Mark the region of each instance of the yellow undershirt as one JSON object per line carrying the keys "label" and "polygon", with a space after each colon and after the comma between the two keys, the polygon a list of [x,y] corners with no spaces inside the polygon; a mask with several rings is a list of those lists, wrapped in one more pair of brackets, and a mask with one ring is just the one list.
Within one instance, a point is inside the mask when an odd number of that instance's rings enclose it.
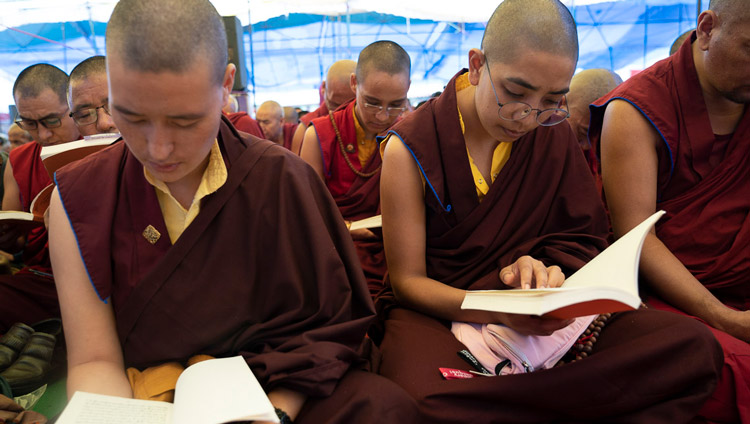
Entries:
{"label": "yellow undershirt", "polygon": [[365,132],[358,120],[353,107],[353,117],[355,125],[357,148],[358,159],[362,168],[364,168],[367,163],[375,152],[377,148],[377,143],[375,138],[369,139],[365,139]]}
{"label": "yellow undershirt", "polygon": [[172,244],[175,242],[200,212],[200,202],[202,198],[218,190],[226,181],[228,173],[216,139],[209,153],[209,162],[202,176],[201,181],[190,206],[187,210],[173,197],[167,185],[162,181],[154,178],[144,166],[144,174],[147,181],[157,189],[156,194]]}
{"label": "yellow undershirt", "polygon": [[[476,165],[467,147],[467,154],[475,184],[478,198],[480,203],[489,190],[491,183],[493,183],[505,164],[509,160],[513,142],[500,142],[494,150],[491,165],[491,180],[490,184],[482,174]],[[457,92],[469,87],[471,84],[468,78],[468,72],[457,78],[455,84]],[[458,110],[460,124],[463,133],[465,133],[465,127],[460,110]]]}

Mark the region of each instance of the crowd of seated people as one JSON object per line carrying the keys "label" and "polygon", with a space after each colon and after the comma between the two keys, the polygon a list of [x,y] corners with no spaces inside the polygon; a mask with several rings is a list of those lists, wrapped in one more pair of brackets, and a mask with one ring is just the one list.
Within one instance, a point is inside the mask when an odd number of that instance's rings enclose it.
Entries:
{"label": "crowd of seated people", "polygon": [[[55,418],[22,408],[18,399],[54,381],[64,381],[68,398],[79,391],[129,398],[172,401],[178,377],[185,368],[201,360],[242,356],[267,395],[281,423],[602,423],[750,423],[750,43],[750,10],[737,0],[713,0],[667,57],[623,82],[611,69],[577,70],[579,50],[576,22],[560,0],[504,0],[488,18],[481,44],[466,51],[467,66],[415,110],[408,97],[411,80],[410,54],[394,41],[376,40],[351,60],[332,62],[321,85],[319,107],[309,112],[268,100],[252,112],[232,94],[236,67],[228,62],[226,33],[220,16],[208,0],[121,0],[114,8],[106,30],[106,55],[85,59],[68,73],[42,62],[20,72],[12,90],[18,114],[9,132],[13,149],[2,160],[2,211],[33,212],[43,204],[33,223],[3,222],[0,237],[0,422],[42,423]],[[554,288],[630,230],[659,210],[667,211],[645,238],[640,260],[640,308],[571,319],[461,308],[467,291]],[[495,350],[498,327],[545,346],[565,337],[569,344],[552,362],[510,370],[511,357]],[[43,147],[96,138],[111,133],[112,143],[49,174],[42,159]]]}

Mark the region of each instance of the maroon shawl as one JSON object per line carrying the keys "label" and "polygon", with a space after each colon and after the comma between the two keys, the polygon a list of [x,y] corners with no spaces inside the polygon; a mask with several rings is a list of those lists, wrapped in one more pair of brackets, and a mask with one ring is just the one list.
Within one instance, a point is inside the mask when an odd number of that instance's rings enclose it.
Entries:
{"label": "maroon shawl", "polygon": [[[664,209],[668,214],[656,224],[656,233],[659,238],[696,278],[726,304],[746,310],[750,307],[750,218],[750,108],[746,107],[744,116],[730,139],[713,134],[693,59],[691,42],[686,42],[674,55],[637,74],[594,104],[589,135],[593,143],[599,143],[605,108],[614,99],[626,100],[637,108],[649,120],[660,135],[662,142],[657,150],[659,161],[657,209]],[[712,150],[723,141],[725,150],[721,162],[714,168],[709,162]]]}
{"label": "maroon shawl", "polygon": [[[19,189],[20,202],[24,211],[30,212],[31,203],[42,190],[52,183],[48,173],[42,162],[40,155],[42,146],[35,142],[30,142],[19,147],[10,152],[9,157],[15,179]],[[46,227],[39,227],[29,232],[23,254],[23,263],[27,266],[47,273],[51,272],[48,250],[48,236]]]}
{"label": "maroon shawl", "polygon": [[393,127],[390,133],[400,138],[410,150],[425,179],[426,228],[427,244],[426,248],[427,276],[461,289],[496,289],[505,287],[499,280],[498,271],[524,255],[531,255],[548,265],[559,265],[568,276],[605,248],[608,228],[605,212],[584,157],[573,133],[567,123],[549,127],[540,127],[514,142],[510,157],[482,202],[478,200],[459,120],[454,76],[441,96],[428,102]]}
{"label": "maroon shawl", "polygon": [[[201,353],[221,357],[242,354],[267,392],[279,386],[314,396],[329,395],[352,362],[374,312],[347,231],[325,187],[306,164],[290,152],[270,142],[239,133],[224,118],[218,138],[228,170],[228,181],[216,192],[203,199],[200,213],[174,244],[170,244],[154,190],[144,178],[143,168],[122,142],[57,171],[56,178],[61,198],[74,230],[86,269],[99,296],[112,301],[126,365],[141,368],[173,360],[184,362],[188,357]],[[141,233],[150,224],[163,234],[154,245],[147,242]]]}

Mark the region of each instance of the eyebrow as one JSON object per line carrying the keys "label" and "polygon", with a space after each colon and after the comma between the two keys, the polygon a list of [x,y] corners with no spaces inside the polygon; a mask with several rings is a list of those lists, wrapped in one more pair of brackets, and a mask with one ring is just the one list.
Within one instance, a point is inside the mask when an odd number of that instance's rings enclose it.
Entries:
{"label": "eyebrow", "polygon": [[[539,90],[539,88],[520,78],[514,77],[510,77],[506,79],[513,83],[533,91]],[[549,92],[548,94],[554,94],[556,95],[561,94],[565,94],[569,92],[569,87],[560,90],[554,91]]]}
{"label": "eyebrow", "polygon": [[[187,120],[192,120],[199,119],[205,116],[205,114],[186,114],[182,115],[167,115],[168,119]],[[120,105],[114,105],[112,108],[123,114],[135,116],[143,116],[143,114],[132,111]]]}
{"label": "eyebrow", "polygon": [[19,114],[18,116],[23,120],[32,121],[41,121],[46,119],[55,118],[63,118],[65,115],[64,111],[63,113],[52,113],[42,117],[38,119],[33,119],[25,117]]}
{"label": "eyebrow", "polygon": [[[75,109],[77,111],[81,110],[82,109],[91,108],[95,107],[93,103],[85,103],[83,104],[77,105]],[[101,103],[104,105],[108,104],[109,102],[108,98],[105,98]]]}

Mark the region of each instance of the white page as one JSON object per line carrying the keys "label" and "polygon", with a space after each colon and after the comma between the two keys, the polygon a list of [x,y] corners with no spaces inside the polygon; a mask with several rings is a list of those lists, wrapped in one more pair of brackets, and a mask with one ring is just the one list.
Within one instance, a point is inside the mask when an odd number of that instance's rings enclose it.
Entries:
{"label": "white page", "polygon": [[76,392],[57,421],[58,424],[170,424],[172,420],[172,404],[164,402],[141,400],[81,392]]}
{"label": "white page", "polygon": [[377,215],[375,216],[356,221],[351,224],[350,231],[360,229],[371,228],[375,228],[382,227],[382,215]]}
{"label": "white page", "polygon": [[200,362],[186,369],[179,378],[176,386],[174,422],[181,424],[214,424],[242,420],[262,420],[279,422],[272,405],[244,359],[240,356],[216,359]]}
{"label": "white page", "polygon": [[616,241],[566,280],[563,286],[569,288],[591,286],[610,286],[626,290],[638,294],[638,272],[641,250],[646,237],[650,229],[661,217],[665,212],[659,211],[653,214]]}

